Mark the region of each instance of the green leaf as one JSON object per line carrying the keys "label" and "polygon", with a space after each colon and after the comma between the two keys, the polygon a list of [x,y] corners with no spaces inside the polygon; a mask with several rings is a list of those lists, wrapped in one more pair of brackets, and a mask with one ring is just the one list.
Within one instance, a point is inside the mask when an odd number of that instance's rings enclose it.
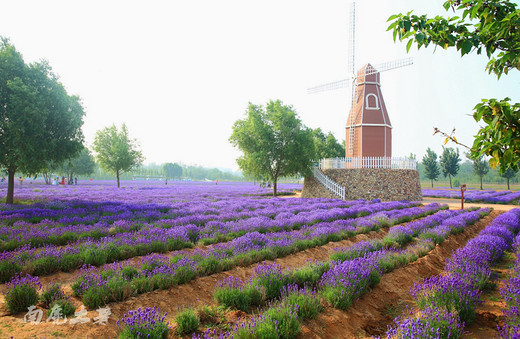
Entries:
{"label": "green leaf", "polygon": [[414,40],[410,39],[407,44],[406,49],[407,53],[408,53],[412,45],[413,41]]}

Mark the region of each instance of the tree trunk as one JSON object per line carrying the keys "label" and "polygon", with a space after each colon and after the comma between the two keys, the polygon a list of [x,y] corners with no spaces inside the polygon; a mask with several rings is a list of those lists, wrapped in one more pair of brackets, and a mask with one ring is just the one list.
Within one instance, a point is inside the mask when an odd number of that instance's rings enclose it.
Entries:
{"label": "tree trunk", "polygon": [[276,177],[273,183],[273,196],[276,197],[277,195],[277,180]]}
{"label": "tree trunk", "polygon": [[509,191],[510,189],[510,185],[509,178],[507,178],[507,185]]}
{"label": "tree trunk", "polygon": [[120,188],[120,183],[119,170],[116,171],[117,183],[117,187]]}
{"label": "tree trunk", "polygon": [[433,188],[433,179],[431,179],[431,188]]}
{"label": "tree trunk", "polygon": [[449,175],[450,187],[451,188],[452,188],[452,184],[451,175]]}
{"label": "tree trunk", "polygon": [[14,200],[14,190],[15,174],[15,170],[11,169],[8,169],[8,189],[7,193],[6,202],[8,204],[13,204]]}
{"label": "tree trunk", "polygon": [[483,190],[483,185],[482,184],[483,178],[481,175],[480,180],[480,190]]}

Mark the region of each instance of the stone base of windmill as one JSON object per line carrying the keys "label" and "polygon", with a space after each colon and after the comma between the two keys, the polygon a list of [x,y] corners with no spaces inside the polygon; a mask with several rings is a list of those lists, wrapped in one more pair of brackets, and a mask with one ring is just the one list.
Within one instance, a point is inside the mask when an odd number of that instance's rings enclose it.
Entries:
{"label": "stone base of windmill", "polygon": [[[365,169],[327,169],[322,172],[332,180],[346,188],[346,200],[367,199],[365,200],[380,199],[383,201],[394,201],[399,200],[422,201],[422,194],[419,177],[419,172],[415,170],[401,169]],[[313,177],[305,178],[301,198],[332,198],[337,199],[338,197],[329,191],[319,182]]]}

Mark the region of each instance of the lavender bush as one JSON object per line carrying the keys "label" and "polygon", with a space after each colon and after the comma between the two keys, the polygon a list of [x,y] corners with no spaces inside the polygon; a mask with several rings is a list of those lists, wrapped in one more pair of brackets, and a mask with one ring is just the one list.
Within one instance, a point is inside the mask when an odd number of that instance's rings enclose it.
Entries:
{"label": "lavender bush", "polygon": [[27,274],[23,275],[16,274],[11,281],[6,284],[5,302],[9,311],[14,314],[24,311],[30,306],[36,305],[39,299],[38,292],[41,288],[41,284],[39,281],[38,277],[33,277]]}
{"label": "lavender bush", "polygon": [[157,309],[155,307],[151,308],[132,310],[128,311],[128,314],[123,315],[123,318],[117,321],[117,325],[120,330],[119,339],[143,339],[150,338],[165,339],[168,337],[169,323],[165,321],[166,313],[162,316]]}

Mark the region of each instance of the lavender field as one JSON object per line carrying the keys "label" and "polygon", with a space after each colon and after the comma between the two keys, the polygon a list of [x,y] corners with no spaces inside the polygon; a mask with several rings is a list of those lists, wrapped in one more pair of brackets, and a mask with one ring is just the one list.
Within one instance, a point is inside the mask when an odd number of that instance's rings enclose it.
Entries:
{"label": "lavender field", "polygon": [[[421,283],[417,274],[402,279],[417,286],[412,291],[422,315],[396,319],[394,327],[387,332],[389,337],[406,337],[408,323],[450,324],[452,333],[462,333],[465,325],[476,320],[471,310],[442,305],[435,295],[448,293],[443,286],[460,286],[449,295],[475,310],[480,304],[481,290],[493,279],[492,268],[506,252],[517,248],[514,238],[520,229],[520,209],[498,215],[488,209],[449,210],[446,205],[401,201],[344,201],[332,199],[272,198],[269,190],[249,183],[168,182],[128,182],[118,189],[110,182],[89,182],[78,185],[58,186],[25,183],[16,187],[15,197],[24,204],[0,205],[0,269],[5,317],[0,318],[0,328],[17,324],[14,337],[53,336],[57,320],[66,323],[60,330],[64,336],[79,337],[163,338],[183,335],[204,338],[246,338],[269,337],[292,338],[303,335],[327,337],[340,329],[329,326],[326,333],[314,322],[325,313],[337,310],[336,317],[348,316],[354,309],[368,307],[363,300],[377,297],[377,289],[420,262],[442,253],[443,263],[448,253],[457,252],[448,262],[446,272]],[[104,324],[78,323],[82,315],[100,319],[101,314],[110,314]],[[510,306],[506,311],[510,320],[501,332],[514,333],[515,319]],[[43,311],[51,321],[36,323],[29,315]],[[278,190],[289,193],[301,189],[301,185],[281,184]],[[481,230],[481,234],[469,243],[472,249],[465,250],[464,244]],[[348,326],[362,326],[367,320],[361,317]],[[386,297],[388,304],[399,300]],[[233,318],[237,311],[242,316]]]}
{"label": "lavender field", "polygon": [[[475,190],[471,189],[466,191],[464,194],[465,201],[470,202],[480,202],[494,204],[511,204],[518,205],[520,198],[520,191],[505,191],[483,190]],[[461,199],[461,194],[460,189],[422,189],[423,197],[450,198],[455,199]]]}

